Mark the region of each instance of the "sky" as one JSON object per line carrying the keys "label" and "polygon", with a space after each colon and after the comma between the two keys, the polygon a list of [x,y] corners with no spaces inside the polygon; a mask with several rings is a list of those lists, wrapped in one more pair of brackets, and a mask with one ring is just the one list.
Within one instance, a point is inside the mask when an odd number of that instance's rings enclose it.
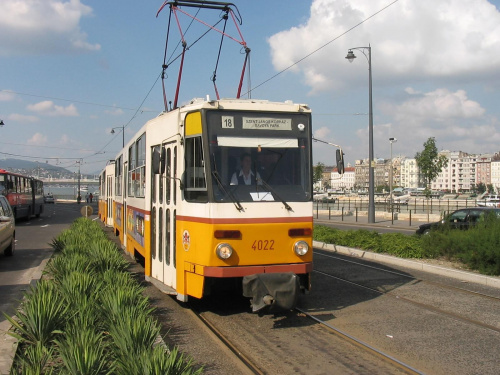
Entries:
{"label": "sky", "polygon": [[[251,51],[250,72],[244,82],[242,97],[309,104],[313,113],[313,133],[316,138],[341,145],[348,164],[368,157],[369,68],[367,47],[371,47],[374,154],[375,158],[390,158],[390,137],[398,139],[392,146],[394,156],[414,157],[429,137],[435,137],[438,149],[479,154],[500,152],[500,0],[233,0],[241,16],[240,32]],[[167,7],[156,16],[164,0],[123,1],[113,0],[1,0],[0,7],[0,118],[5,125],[0,128],[0,159],[15,158],[48,163],[75,170],[80,166],[83,173],[98,173],[122,148],[122,128],[126,142],[149,120],[164,110],[161,74],[165,55],[168,65],[164,82],[168,100],[173,100],[177,78],[179,31],[172,20],[167,54],[165,50],[169,11]],[[211,78],[216,64],[221,35],[213,31],[195,42],[208,28],[196,22],[189,26],[190,18],[180,13],[179,18],[188,45],[179,97],[180,105],[196,97],[216,97]],[[235,97],[244,57],[241,43],[225,38],[217,71],[217,86],[221,97]],[[313,163],[334,164],[335,149],[319,143],[313,143]],[[208,24],[214,24],[221,17],[218,11],[201,10],[197,16]],[[232,22],[228,22],[227,33],[236,39],[241,39]],[[357,58],[351,63],[344,58],[351,47]],[[182,8],[193,16],[195,8]]]}

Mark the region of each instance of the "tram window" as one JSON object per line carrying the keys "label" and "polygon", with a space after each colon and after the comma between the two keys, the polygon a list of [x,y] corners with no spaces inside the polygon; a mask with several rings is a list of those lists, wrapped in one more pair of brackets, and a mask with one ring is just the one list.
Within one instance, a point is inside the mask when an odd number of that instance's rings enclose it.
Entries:
{"label": "tram window", "polygon": [[165,252],[165,261],[167,265],[170,265],[170,238],[171,231],[170,226],[171,221],[170,218],[170,209],[166,209],[166,236],[165,243],[166,247]]}
{"label": "tram window", "polygon": [[173,223],[173,239],[172,243],[173,255],[173,265],[175,269],[176,267],[176,225],[176,210],[174,210],[173,213],[172,221]]}
{"label": "tram window", "polygon": [[176,182],[177,174],[177,148],[175,145],[173,153],[173,197],[173,203],[175,206],[176,202],[176,188],[177,180]]}
{"label": "tram window", "polygon": [[163,253],[162,255],[163,247],[163,210],[161,207],[159,210],[159,217],[158,221],[159,225],[158,226],[159,230],[158,249],[158,258],[161,263],[163,259]]}
{"label": "tram window", "polygon": [[136,142],[137,152],[137,174],[138,179],[136,182],[136,197],[145,197],[145,185],[146,173],[145,169],[146,161],[146,137],[144,133]]}
{"label": "tram window", "polygon": [[133,196],[135,195],[133,190],[134,184],[134,174],[136,166],[135,149],[133,145],[129,147],[129,151],[128,153],[129,155],[128,160],[129,158],[128,185],[128,196]]}
{"label": "tram window", "polygon": [[200,136],[185,139],[186,141],[186,145],[185,164],[186,168],[185,187],[185,196],[187,201],[191,201],[204,202],[208,201],[205,171],[205,165],[203,155],[202,141]]}
{"label": "tram window", "polygon": [[172,149],[168,148],[166,154],[166,203],[170,205],[171,193],[171,183],[172,185],[171,176],[171,150]]}
{"label": "tram window", "polygon": [[152,236],[151,246],[152,258],[155,259],[156,259],[156,232],[157,234],[156,227],[156,207],[153,207],[152,212],[151,225],[152,231],[151,238]]}
{"label": "tram window", "polygon": [[122,163],[123,157],[121,154],[116,160],[115,163],[115,192],[117,196],[121,196],[122,194],[122,179],[123,167]]}
{"label": "tram window", "polygon": [[163,203],[163,199],[164,185],[165,184],[163,170],[160,171],[159,180],[159,202],[160,204]]}

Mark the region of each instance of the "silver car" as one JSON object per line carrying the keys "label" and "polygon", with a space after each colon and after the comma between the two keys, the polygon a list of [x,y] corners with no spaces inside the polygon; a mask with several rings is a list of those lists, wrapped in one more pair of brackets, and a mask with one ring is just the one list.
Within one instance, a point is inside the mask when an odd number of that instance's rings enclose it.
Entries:
{"label": "silver car", "polygon": [[8,201],[4,196],[0,195],[0,251],[4,251],[5,256],[12,256],[14,252],[15,248],[15,221],[12,209]]}

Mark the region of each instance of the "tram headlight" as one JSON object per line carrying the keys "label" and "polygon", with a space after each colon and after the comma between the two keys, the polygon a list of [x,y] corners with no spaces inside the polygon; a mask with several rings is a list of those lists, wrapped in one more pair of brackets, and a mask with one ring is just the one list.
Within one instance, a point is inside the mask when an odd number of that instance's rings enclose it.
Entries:
{"label": "tram headlight", "polygon": [[306,254],[309,250],[309,246],[307,242],[303,241],[297,241],[294,246],[294,250],[297,255],[302,256]]}
{"label": "tram headlight", "polygon": [[229,244],[225,243],[221,243],[217,246],[216,251],[216,253],[219,258],[223,260],[230,258],[233,252],[233,248]]}

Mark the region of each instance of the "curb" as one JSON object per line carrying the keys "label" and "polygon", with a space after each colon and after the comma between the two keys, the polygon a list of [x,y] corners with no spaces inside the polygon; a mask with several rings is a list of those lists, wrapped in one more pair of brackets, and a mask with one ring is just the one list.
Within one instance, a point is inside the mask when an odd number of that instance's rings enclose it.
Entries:
{"label": "curb", "polygon": [[426,264],[415,260],[409,260],[388,255],[370,252],[368,251],[332,244],[328,244],[317,241],[313,241],[313,247],[316,248],[363,259],[378,261],[390,264],[402,266],[409,268],[456,279],[463,281],[475,283],[491,287],[500,289],[500,278],[492,277],[454,269]]}

